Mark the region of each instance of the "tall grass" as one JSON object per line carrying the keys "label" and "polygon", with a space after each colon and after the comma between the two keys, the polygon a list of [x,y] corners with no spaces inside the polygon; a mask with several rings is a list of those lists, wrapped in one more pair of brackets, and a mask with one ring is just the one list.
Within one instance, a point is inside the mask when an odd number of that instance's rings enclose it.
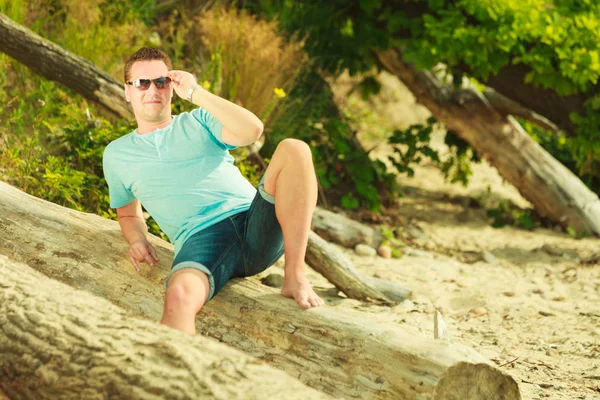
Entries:
{"label": "tall grass", "polygon": [[268,119],[277,106],[277,102],[295,86],[298,75],[308,61],[300,41],[287,41],[280,35],[277,21],[268,22],[260,20],[249,14],[232,9],[221,8],[208,11],[194,20],[190,38],[198,37],[204,48],[196,57],[202,71],[200,77],[208,82],[215,93],[241,105],[250,110],[269,123]]}

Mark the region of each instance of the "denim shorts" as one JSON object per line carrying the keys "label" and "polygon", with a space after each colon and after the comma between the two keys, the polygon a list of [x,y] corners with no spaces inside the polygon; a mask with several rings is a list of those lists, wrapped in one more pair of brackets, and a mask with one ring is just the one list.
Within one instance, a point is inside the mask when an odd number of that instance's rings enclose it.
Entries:
{"label": "denim shorts", "polygon": [[262,179],[249,210],[234,215],[196,233],[186,240],[173,262],[171,270],[165,281],[165,289],[171,275],[178,270],[186,268],[193,268],[206,273],[209,279],[210,287],[209,299],[219,292],[230,279],[255,275],[263,271],[273,264],[282,256],[284,251],[282,230],[275,214],[274,197],[264,191]]}

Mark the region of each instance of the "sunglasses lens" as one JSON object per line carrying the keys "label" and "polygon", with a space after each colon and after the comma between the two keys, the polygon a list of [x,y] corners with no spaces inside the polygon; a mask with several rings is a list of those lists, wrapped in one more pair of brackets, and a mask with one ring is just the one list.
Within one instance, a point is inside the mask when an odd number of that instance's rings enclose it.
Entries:
{"label": "sunglasses lens", "polygon": [[171,80],[167,77],[163,77],[155,79],[153,81],[158,89],[162,89],[168,86]]}
{"label": "sunglasses lens", "polygon": [[135,87],[141,90],[146,90],[150,87],[151,81],[147,79],[140,79],[133,81],[134,88]]}
{"label": "sunglasses lens", "polygon": [[149,89],[151,83],[154,83],[157,89],[162,89],[169,86],[171,79],[167,77],[157,78],[152,80],[146,79],[138,79],[131,82],[133,86],[140,90],[144,91]]}

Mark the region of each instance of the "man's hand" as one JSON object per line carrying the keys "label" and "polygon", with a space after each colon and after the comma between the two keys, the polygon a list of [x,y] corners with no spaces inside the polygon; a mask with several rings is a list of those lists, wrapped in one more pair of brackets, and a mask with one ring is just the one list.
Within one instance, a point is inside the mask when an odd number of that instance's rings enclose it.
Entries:
{"label": "man's hand", "polygon": [[142,239],[137,241],[132,244],[129,250],[129,257],[132,264],[137,271],[140,272],[140,268],[137,262],[145,262],[150,265],[153,266],[155,262],[158,262],[159,260],[155,250],[151,244],[145,239]]}
{"label": "man's hand", "polygon": [[[166,73],[166,77],[170,78],[174,89],[178,96],[182,98],[187,100],[190,92],[190,89],[197,85],[196,80],[192,74],[184,71],[178,70],[171,70]],[[201,88],[196,89],[200,90]]]}

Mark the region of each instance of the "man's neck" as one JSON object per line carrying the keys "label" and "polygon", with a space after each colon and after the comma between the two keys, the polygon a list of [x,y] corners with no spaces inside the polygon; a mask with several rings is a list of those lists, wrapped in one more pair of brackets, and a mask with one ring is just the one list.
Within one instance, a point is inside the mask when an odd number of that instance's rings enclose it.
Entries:
{"label": "man's neck", "polygon": [[142,121],[138,120],[138,125],[137,134],[144,134],[149,133],[158,129],[164,128],[169,125],[172,119],[170,114],[166,119],[159,121]]}

